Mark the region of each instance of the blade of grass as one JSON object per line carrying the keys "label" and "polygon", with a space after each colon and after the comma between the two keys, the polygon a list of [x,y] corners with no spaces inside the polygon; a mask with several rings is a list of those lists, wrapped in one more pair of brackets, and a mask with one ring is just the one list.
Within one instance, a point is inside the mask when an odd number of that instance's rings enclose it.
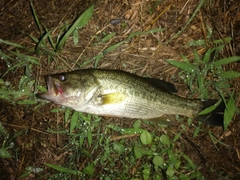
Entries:
{"label": "blade of grass", "polygon": [[214,49],[209,48],[205,54],[204,53],[203,62],[205,64],[209,63],[210,59],[210,57]]}
{"label": "blade of grass", "polygon": [[220,60],[213,62],[212,65],[213,67],[217,67],[223,65],[229,64],[230,63],[235,62],[240,60],[240,56],[231,56],[233,57],[224,58]]}
{"label": "blade of grass", "polygon": [[41,25],[36,12],[32,2],[30,4],[31,8],[34,18],[34,19],[36,23],[38,28],[41,35],[42,37],[42,33],[43,34]]}
{"label": "blade of grass", "polygon": [[31,56],[27,56],[29,55],[22,54],[18,52],[17,52],[9,51],[21,60],[23,60],[30,63],[40,65],[39,61],[38,63],[38,58]]}
{"label": "blade of grass", "polygon": [[15,60],[11,57],[7,55],[0,50],[0,57],[5,60],[8,60],[9,59],[14,61]]}
{"label": "blade of grass", "polygon": [[0,76],[1,78],[5,76],[8,72],[18,67],[19,67],[23,66],[27,64],[27,61],[22,61],[24,62],[19,62],[21,63],[16,64],[9,68]]}
{"label": "blade of grass", "polygon": [[224,130],[226,130],[231,121],[234,116],[236,109],[235,100],[234,102],[233,94],[230,94],[230,98],[226,105],[226,108],[224,112]]}
{"label": "blade of grass", "polygon": [[8,41],[1,39],[0,38],[0,43],[3,43],[8,45],[11,46],[18,48],[25,48],[25,47],[19,44]]}
{"label": "blade of grass", "polygon": [[206,0],[201,0],[196,9],[188,21],[183,28],[170,39],[169,42],[173,39],[177,38],[186,28],[194,18],[200,10],[200,9],[204,3],[205,1]]}
{"label": "blade of grass", "polygon": [[78,122],[78,120],[79,114],[76,110],[72,116],[70,126],[70,132],[71,134],[76,126],[77,126]]}
{"label": "blade of grass", "polygon": [[164,28],[158,28],[156,29],[152,29],[147,31],[141,32],[137,32],[130,34],[127,38],[127,40],[129,40],[136,36],[143,35],[144,34],[148,34],[152,33],[161,32],[165,30]]}
{"label": "blade of grass", "polygon": [[70,35],[76,28],[81,28],[86,25],[92,16],[94,8],[94,6],[92,6],[84,12],[83,13],[73,24],[69,29],[63,36],[60,40],[58,44],[57,45],[56,51],[57,51],[61,50],[66,41],[66,40]]}
{"label": "blade of grass", "polygon": [[83,174],[82,173],[82,172],[75,170],[64,168],[64,167],[52,164],[49,164],[45,163],[44,165],[54,169],[58,171],[72,174],[77,175]]}
{"label": "blade of grass", "polygon": [[112,37],[116,35],[115,31],[114,33],[111,33],[107,35],[103,38],[102,38],[100,42],[103,43],[109,41]]}
{"label": "blade of grass", "polygon": [[191,64],[188,62],[182,62],[174,60],[166,60],[168,63],[173,65],[189,73],[192,73],[197,71],[198,70],[197,67],[192,64]]}
{"label": "blade of grass", "polygon": [[219,99],[215,104],[205,109],[198,114],[198,115],[202,115],[207,114],[211,112],[218,107],[218,104],[219,106],[222,101],[222,99]]}
{"label": "blade of grass", "polygon": [[48,35],[52,32],[50,31],[46,33],[41,39],[38,43],[36,47],[36,54],[39,55],[40,53],[40,49],[41,47],[45,47],[46,49],[45,45],[46,46],[45,40],[50,36]]}
{"label": "blade of grass", "polygon": [[222,73],[223,77],[228,78],[235,78],[240,77],[240,73],[235,71],[225,71],[224,73],[223,71],[223,75]]}
{"label": "blade of grass", "polygon": [[212,43],[219,44],[223,44],[224,42],[224,44],[228,43],[233,39],[229,37],[226,38],[212,41],[214,42]]}

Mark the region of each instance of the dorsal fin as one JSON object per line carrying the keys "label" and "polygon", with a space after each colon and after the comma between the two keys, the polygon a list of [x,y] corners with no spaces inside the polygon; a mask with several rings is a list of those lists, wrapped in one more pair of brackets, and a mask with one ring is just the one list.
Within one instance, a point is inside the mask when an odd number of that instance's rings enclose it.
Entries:
{"label": "dorsal fin", "polygon": [[166,81],[155,78],[153,78],[143,77],[143,79],[156,88],[157,88],[164,92],[172,93],[176,93],[177,91],[174,85],[174,84],[171,83]]}

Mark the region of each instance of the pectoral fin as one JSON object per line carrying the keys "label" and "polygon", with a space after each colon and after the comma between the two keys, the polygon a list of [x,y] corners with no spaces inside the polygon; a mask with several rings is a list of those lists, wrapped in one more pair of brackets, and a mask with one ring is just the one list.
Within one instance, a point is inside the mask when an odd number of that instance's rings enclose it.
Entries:
{"label": "pectoral fin", "polygon": [[128,96],[124,93],[120,92],[114,92],[116,93],[112,93],[101,95],[102,105],[111,104],[119,104],[123,102],[127,97]]}

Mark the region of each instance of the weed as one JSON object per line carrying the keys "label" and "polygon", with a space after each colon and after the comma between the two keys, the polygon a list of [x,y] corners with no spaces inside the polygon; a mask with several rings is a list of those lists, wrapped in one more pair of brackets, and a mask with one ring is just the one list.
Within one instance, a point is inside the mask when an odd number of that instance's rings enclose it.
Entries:
{"label": "weed", "polygon": [[[208,89],[213,89],[219,94],[226,106],[224,113],[224,129],[226,130],[232,119],[237,109],[235,104],[234,97],[234,91],[229,90],[230,85],[229,82],[230,79],[240,77],[240,73],[235,71],[224,71],[223,66],[240,60],[240,56],[236,56],[220,59],[219,59],[219,54],[223,49],[227,43],[232,40],[229,38],[222,39],[211,42],[210,40],[212,37],[212,31],[208,26],[208,31],[207,40],[199,40],[191,42],[187,45],[192,46],[203,46],[206,48],[209,46],[214,46],[207,49],[204,55],[201,57],[195,49],[193,53],[194,57],[193,63],[187,57],[182,55],[184,61],[182,62],[174,60],[167,60],[167,62],[177,67],[182,70],[179,74],[186,82],[193,93],[197,92],[202,100],[217,96],[211,91]],[[205,114],[210,112],[216,108],[220,104],[220,100],[214,106],[210,107],[199,114]],[[229,99],[227,100],[225,99],[225,95],[228,95]]]}
{"label": "weed", "polygon": [[[61,150],[68,154],[66,164],[60,165],[45,163],[46,167],[54,169],[57,173],[50,176],[49,179],[88,179],[94,176],[99,176],[99,179],[158,179],[203,179],[200,170],[202,168],[195,164],[188,156],[177,149],[176,145],[181,137],[181,132],[172,135],[173,137],[163,133],[159,136],[159,130],[161,127],[155,124],[148,123],[149,127],[155,126],[152,131],[145,127],[144,121],[136,120],[131,127],[123,128],[110,123],[102,127],[102,118],[97,116],[87,115],[80,112],[74,112],[68,108],[58,108],[56,109],[50,109],[52,113],[61,111],[65,111],[64,116],[64,120],[65,124],[70,123],[69,130],[57,131],[49,128],[48,133],[64,134],[68,135],[69,141]],[[195,41],[188,44],[190,46],[203,46],[208,49],[202,58],[195,49],[193,63],[186,56],[182,56],[183,62],[172,60],[168,60],[169,63],[181,69],[180,76],[185,79],[192,93],[197,93],[203,99],[207,99],[215,94],[210,93],[209,88],[216,90],[226,105],[226,109],[224,113],[224,128],[227,128],[235,112],[234,92],[227,90],[230,86],[229,79],[239,77],[240,73],[233,71],[224,71],[222,66],[232,62],[238,61],[240,57],[231,57],[218,60],[219,54],[224,48],[225,42],[229,42],[232,39],[227,38],[213,42],[214,47],[208,48],[210,41],[202,40]],[[36,104],[34,93],[38,90],[43,91],[47,90],[41,86],[38,86],[32,76],[33,66],[39,66],[39,59],[33,56],[26,55],[18,51],[7,54],[0,51],[0,55],[9,67],[1,76],[0,83],[0,98],[10,101],[11,103],[28,104]],[[79,16],[73,24],[62,27],[58,27],[60,32],[55,40],[51,35],[52,31],[42,26],[38,18],[33,4],[31,4],[33,15],[41,36],[39,39],[30,35],[30,37],[36,44],[35,48],[29,49],[21,45],[0,39],[0,42],[13,47],[33,53],[37,55],[47,55],[49,60],[59,56],[68,38],[72,35],[74,44],[79,42],[78,30],[87,24],[93,13],[94,7],[92,6]],[[98,67],[99,61],[107,54],[111,52],[124,43],[128,42],[141,35],[155,33],[165,31],[161,28],[131,33],[127,38],[115,44],[109,46],[100,51],[97,55],[82,63],[79,67],[84,67],[89,63],[93,63],[94,67]],[[25,72],[15,87],[9,82],[4,82],[3,78],[6,74],[20,68],[24,68]],[[0,151],[1,158],[8,158],[12,157],[8,151],[13,147],[3,142]],[[112,32],[105,34],[103,38],[99,39],[99,43],[107,43],[115,37],[117,33]],[[20,177],[26,177],[32,172],[38,173],[43,171],[43,169],[28,167]],[[190,23],[203,4],[204,0],[202,0],[187,24],[174,38],[178,36]],[[7,135],[6,131],[0,125],[0,133],[5,139]],[[201,130],[198,126],[193,135],[195,138]],[[72,66],[67,65],[72,69],[78,62],[82,53]],[[212,141],[216,143],[217,139],[209,132]],[[201,113],[207,113],[214,109],[213,106]],[[208,40],[211,38],[211,30],[209,29]],[[224,99],[226,93],[229,95],[229,99]],[[97,37],[99,31],[90,41]],[[211,75],[211,79],[205,78]],[[184,131],[185,127],[181,126]],[[102,173],[98,174],[98,170]],[[191,121],[189,118],[189,125]]]}

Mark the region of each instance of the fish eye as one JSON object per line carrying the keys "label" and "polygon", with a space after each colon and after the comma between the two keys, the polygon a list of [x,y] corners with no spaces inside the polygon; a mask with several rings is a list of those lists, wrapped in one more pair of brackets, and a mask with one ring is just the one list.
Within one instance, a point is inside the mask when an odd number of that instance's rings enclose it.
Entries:
{"label": "fish eye", "polygon": [[62,82],[66,81],[66,79],[67,79],[65,75],[61,74],[60,76],[59,74],[59,80]]}

